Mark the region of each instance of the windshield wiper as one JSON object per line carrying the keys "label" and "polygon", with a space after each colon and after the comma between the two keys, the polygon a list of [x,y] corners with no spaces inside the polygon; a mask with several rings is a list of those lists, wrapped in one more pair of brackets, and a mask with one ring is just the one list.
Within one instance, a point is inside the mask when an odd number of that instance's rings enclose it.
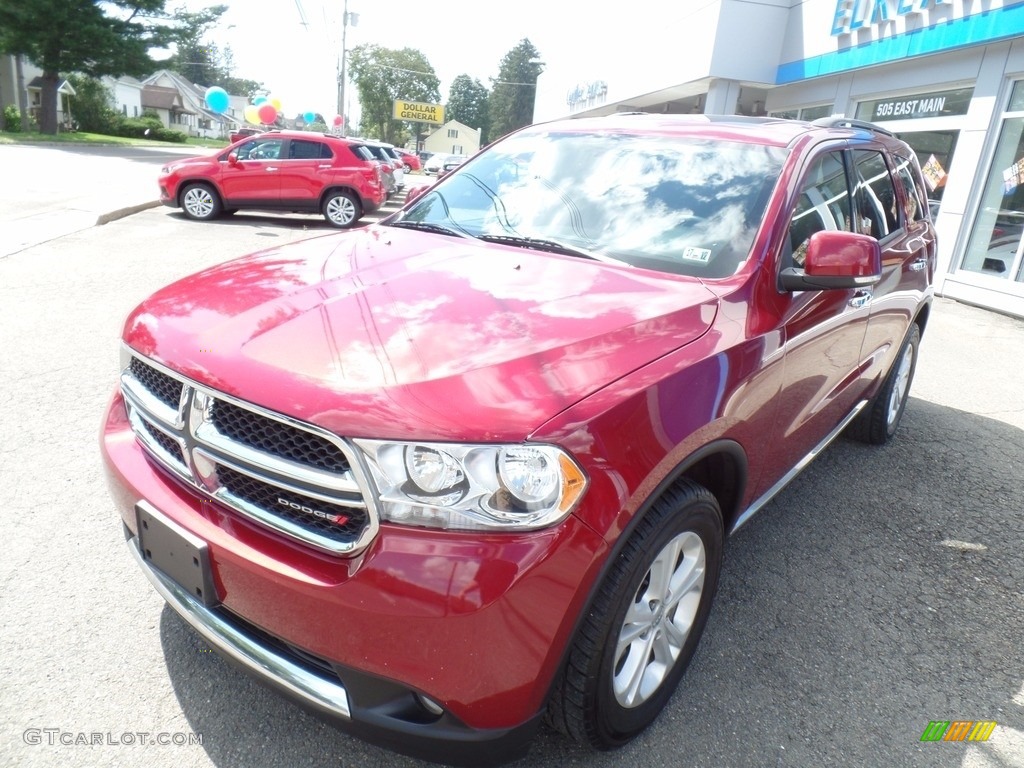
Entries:
{"label": "windshield wiper", "polygon": [[606,255],[567,244],[553,239],[508,235],[483,234],[476,237],[484,241],[500,243],[514,246],[525,247],[552,252],[581,257],[593,260],[627,266],[631,266],[629,263]]}
{"label": "windshield wiper", "polygon": [[387,226],[391,226],[426,231],[453,236],[472,239],[472,235],[464,231],[442,225],[437,223],[416,221],[402,220],[387,223]]}

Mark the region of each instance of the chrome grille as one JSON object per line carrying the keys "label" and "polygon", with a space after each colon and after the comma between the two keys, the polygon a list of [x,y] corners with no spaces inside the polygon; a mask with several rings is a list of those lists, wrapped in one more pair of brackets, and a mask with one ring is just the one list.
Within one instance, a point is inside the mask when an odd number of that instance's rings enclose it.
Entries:
{"label": "chrome grille", "polygon": [[[217,465],[216,472],[220,486],[232,495],[248,503],[267,509],[279,509],[279,514],[298,526],[312,530],[327,538],[343,542],[350,539],[367,524],[365,511],[328,503],[303,494],[295,493],[241,473],[222,465]],[[319,515],[336,516],[335,520],[327,519]]]}
{"label": "chrome grille", "polygon": [[324,551],[341,555],[353,554],[365,548],[378,529],[378,517],[359,464],[349,442],[315,426],[280,415],[209,389],[126,349],[121,378],[121,387],[132,428],[152,459],[174,471],[174,475],[241,514],[283,534]]}
{"label": "chrome grille", "polygon": [[349,468],[349,463],[343,452],[333,443],[309,432],[283,423],[267,419],[249,410],[231,404],[223,400],[215,400],[210,407],[210,421],[220,433],[252,448],[281,456],[297,463],[335,472],[346,472]]}
{"label": "chrome grille", "polygon": [[152,395],[165,404],[174,409],[178,409],[184,385],[180,382],[148,365],[137,358],[133,357],[130,364],[130,372]]}
{"label": "chrome grille", "polygon": [[181,447],[177,441],[169,435],[150,423],[145,421],[140,421],[141,429],[161,448],[173,459],[175,464],[179,469],[185,466],[185,463]]}

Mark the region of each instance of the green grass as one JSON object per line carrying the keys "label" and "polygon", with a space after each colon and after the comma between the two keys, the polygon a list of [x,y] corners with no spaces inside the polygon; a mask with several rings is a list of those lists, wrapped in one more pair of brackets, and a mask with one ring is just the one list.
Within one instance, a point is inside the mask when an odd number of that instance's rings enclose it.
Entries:
{"label": "green grass", "polygon": [[[0,131],[0,144],[43,143],[65,143],[103,145],[155,146],[164,147],[182,146],[172,142],[164,142],[145,139],[138,139],[81,132],[60,133],[56,135],[51,135],[33,132],[25,133]],[[227,146],[229,142],[213,139],[189,138],[184,146],[193,146],[207,148],[218,148]]]}

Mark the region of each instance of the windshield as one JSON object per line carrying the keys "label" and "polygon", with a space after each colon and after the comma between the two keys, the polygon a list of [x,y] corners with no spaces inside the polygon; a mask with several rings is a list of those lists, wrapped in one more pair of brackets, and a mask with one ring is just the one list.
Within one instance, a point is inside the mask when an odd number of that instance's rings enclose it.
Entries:
{"label": "windshield", "polygon": [[507,236],[504,242],[546,240],[640,267],[707,278],[720,278],[733,274],[747,258],[755,233],[787,153],[784,149],[761,145],[672,136],[564,132],[520,134],[495,145],[422,196],[397,222],[432,224],[475,237]]}

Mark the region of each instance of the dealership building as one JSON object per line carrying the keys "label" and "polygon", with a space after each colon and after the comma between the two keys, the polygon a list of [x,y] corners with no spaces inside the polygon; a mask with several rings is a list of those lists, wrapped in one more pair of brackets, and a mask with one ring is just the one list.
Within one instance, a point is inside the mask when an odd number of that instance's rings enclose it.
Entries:
{"label": "dealership building", "polygon": [[[569,116],[598,116],[624,111],[779,116],[811,120],[836,115],[873,121],[902,137],[916,152],[924,171],[940,241],[937,291],[942,295],[1024,318],[1024,0],[696,0],[671,7],[642,1],[632,4],[619,24],[581,28],[592,54],[575,55],[571,68],[548,66],[537,83],[535,122]],[[645,24],[632,27],[638,17]]]}

